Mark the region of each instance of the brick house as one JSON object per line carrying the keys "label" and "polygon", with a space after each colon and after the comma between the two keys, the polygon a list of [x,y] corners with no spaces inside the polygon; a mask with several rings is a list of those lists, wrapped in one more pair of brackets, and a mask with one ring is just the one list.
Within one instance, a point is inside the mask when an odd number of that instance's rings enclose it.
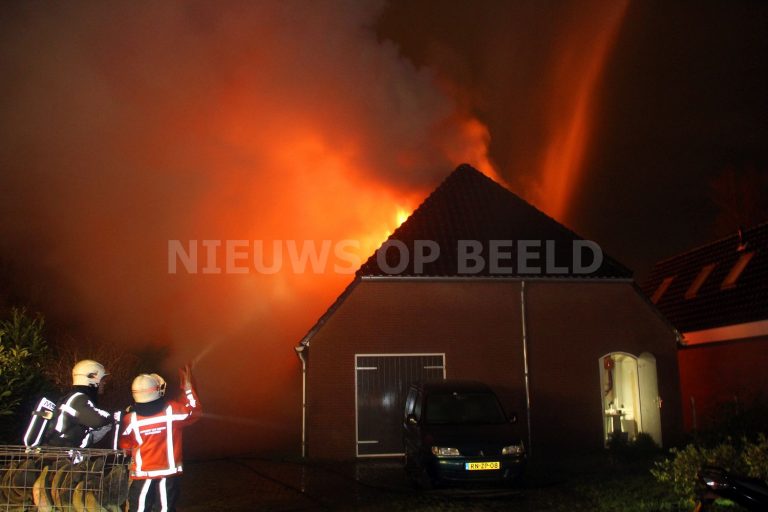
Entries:
{"label": "brick house", "polygon": [[643,288],[651,299],[683,336],[678,354],[685,428],[689,429],[703,427],[720,406],[729,402],[747,403],[768,397],[768,273],[768,222],[657,263]]}
{"label": "brick house", "polygon": [[610,435],[634,436],[647,431],[659,444],[673,441],[679,433],[680,415],[676,346],[677,334],[635,285],[629,270],[574,233],[473,168],[464,164],[451,173],[358,271],[353,281],[296,347],[304,367],[305,408],[303,436],[308,457],[335,459],[402,454],[401,427],[404,395],[410,383],[420,379],[467,379],[484,381],[496,391],[507,413],[517,413],[521,433],[533,455],[561,450],[580,451],[603,448]]}

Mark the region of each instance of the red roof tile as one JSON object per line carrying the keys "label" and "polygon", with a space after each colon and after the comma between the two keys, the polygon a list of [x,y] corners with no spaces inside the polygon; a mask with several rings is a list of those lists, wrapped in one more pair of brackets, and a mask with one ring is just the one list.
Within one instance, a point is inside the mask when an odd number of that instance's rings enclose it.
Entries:
{"label": "red roof tile", "polygon": [[[753,322],[768,319],[768,222],[743,231],[741,235],[736,234],[657,263],[646,283],[641,287],[648,296],[652,295],[665,278],[673,277],[668,289],[660,296],[656,305],[680,332],[690,332],[719,327]],[[742,256],[749,253],[753,253],[733,287],[723,289],[723,281]],[[713,263],[714,267],[694,296],[686,297],[686,292],[704,267]]]}
{"label": "red roof tile", "polygon": [[[573,263],[574,241],[584,241],[579,236],[469,165],[461,165],[443,181],[390,237],[386,242],[400,241],[407,250],[408,265],[401,271],[394,271],[401,261],[401,253],[393,247],[387,249],[380,261],[381,246],[358,271],[357,276],[371,276],[484,277],[632,278],[631,271],[605,254],[601,265],[589,273],[580,272],[593,261],[592,252],[585,248],[581,269]],[[466,263],[471,263],[459,249],[460,241],[476,241],[480,243],[486,264],[471,270]],[[421,270],[415,266],[417,241],[435,242],[440,256],[433,262],[426,262]],[[537,257],[530,259],[527,268],[517,264],[519,241],[531,241],[534,245],[528,252],[537,253]],[[503,251],[509,252],[499,261],[505,269],[491,268],[489,254],[493,241],[501,241]],[[545,265],[554,256],[554,265],[567,270],[553,272]]]}

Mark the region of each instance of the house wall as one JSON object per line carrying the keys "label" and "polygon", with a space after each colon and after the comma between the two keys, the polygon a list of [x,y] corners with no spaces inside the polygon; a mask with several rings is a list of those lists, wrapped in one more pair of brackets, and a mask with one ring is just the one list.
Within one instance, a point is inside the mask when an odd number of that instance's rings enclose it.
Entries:
{"label": "house wall", "polygon": [[[497,390],[505,410],[519,414],[521,435],[527,439],[520,297],[520,281],[507,280],[362,280],[311,340],[309,352],[307,429],[308,455],[314,458],[351,458],[355,456],[354,354],[366,353],[445,353],[446,378],[482,380]],[[681,421],[675,335],[630,283],[530,281],[526,283],[526,314],[531,380],[533,451],[544,453],[556,449],[583,450],[603,447],[603,417],[598,359],[609,352],[622,351],[637,355],[646,350],[656,357],[661,395],[664,401],[662,416],[665,444],[676,438]]]}
{"label": "house wall", "polygon": [[696,420],[696,427],[703,428],[711,424],[713,417],[724,404],[733,404],[737,401],[748,406],[751,401],[757,399],[768,400],[768,336],[720,343],[710,343],[681,348],[678,353],[685,430],[694,428],[693,410],[691,398],[695,400]]}
{"label": "house wall", "polygon": [[545,453],[563,450],[574,451],[573,441],[580,443],[576,450],[601,448],[604,444],[603,417],[599,358],[610,352],[626,352],[636,356],[648,351],[656,357],[659,391],[663,403],[661,414],[663,442],[668,445],[679,440],[681,428],[680,398],[676,352],[676,337],[674,332],[636,290],[631,283],[614,283],[603,281],[561,282],[540,280],[526,283],[526,312],[528,328],[528,343],[532,396],[531,418],[534,447]]}
{"label": "house wall", "polygon": [[525,403],[523,381],[519,296],[519,284],[510,282],[433,281],[429,282],[362,280],[312,339],[309,351],[307,431],[308,453],[313,458],[351,458],[355,456],[354,355],[362,353],[445,353],[446,372],[447,378],[482,380],[495,389],[506,411],[515,412],[524,419]]}

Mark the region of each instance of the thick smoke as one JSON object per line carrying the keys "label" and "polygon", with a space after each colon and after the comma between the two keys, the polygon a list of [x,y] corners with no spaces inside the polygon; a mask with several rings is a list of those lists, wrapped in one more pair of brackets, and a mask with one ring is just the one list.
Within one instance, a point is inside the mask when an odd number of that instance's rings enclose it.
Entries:
{"label": "thick smoke", "polygon": [[[768,2],[645,2],[617,0],[486,0],[441,2],[438,10],[430,0],[391,0],[378,26],[381,37],[397,40],[401,52],[416,63],[427,65],[453,86],[467,106],[490,131],[489,155],[514,191],[584,236],[597,240],[606,251],[634,270],[641,281],[655,262],[736,232],[737,223],[730,219],[722,226],[723,193],[712,194],[710,183],[722,183],[733,168],[748,182],[755,182],[744,169],[768,169],[768,94],[768,30]],[[741,197],[726,208],[726,218],[745,205]]]}
{"label": "thick smoke", "polygon": [[[438,14],[424,1],[394,0],[393,6],[385,14],[379,28],[382,35],[403,42],[403,52],[416,62],[429,64],[479,118],[488,125],[493,135],[489,150],[501,173],[516,192],[561,222],[568,222],[577,190],[582,186],[580,175],[584,172],[586,152],[593,147],[593,121],[601,79],[629,4],[628,0],[557,1],[525,0],[510,2],[448,2]],[[426,28],[413,31],[413,25]]]}
{"label": "thick smoke", "polygon": [[[754,2],[656,4],[624,1],[480,0],[471,2],[274,0],[253,2],[5,2],[0,16],[0,304],[30,302],[75,339],[136,349],[148,345],[171,348],[166,369],[194,359],[202,398],[213,417],[195,429],[198,453],[298,446],[299,376],[293,346],[352,278],[334,271],[227,274],[168,272],[168,241],[241,240],[264,241],[267,265],[275,256],[272,241],[356,240],[358,255],[365,257],[455,164],[466,160],[493,175],[486,150],[512,189],[586,236],[595,237],[608,252],[637,271],[647,271],[654,261],[713,239],[705,225],[717,215],[708,197],[710,182],[720,189],[741,179],[714,179],[728,168],[766,168],[766,7]],[[564,191],[564,219],[547,206],[549,184],[562,185],[561,169],[576,170]],[[720,195],[715,200],[745,206],[744,194]],[[200,266],[208,265],[205,246],[199,246]],[[216,264],[225,266],[223,247],[218,247]],[[558,165],[546,165],[550,153]]]}
{"label": "thick smoke", "polygon": [[[197,358],[198,385],[208,410],[225,418],[209,420],[194,438],[207,440],[200,451],[258,449],[298,440],[298,365],[292,347],[352,277],[330,271],[227,274],[168,272],[168,240],[178,240],[187,251],[192,240],[262,240],[269,248],[274,240],[359,240],[361,257],[373,250],[394,226],[398,209],[408,210],[457,163],[467,160],[491,172],[485,159],[486,131],[437,86],[430,72],[401,58],[393,43],[378,40],[373,28],[382,7],[381,2],[331,1],[250,2],[115,2],[17,3],[4,6],[0,21],[0,208],[0,252],[10,286],[31,298],[58,323],[66,322],[79,336],[132,348],[148,345],[172,347],[168,367]],[[223,268],[222,250],[216,263]]]}

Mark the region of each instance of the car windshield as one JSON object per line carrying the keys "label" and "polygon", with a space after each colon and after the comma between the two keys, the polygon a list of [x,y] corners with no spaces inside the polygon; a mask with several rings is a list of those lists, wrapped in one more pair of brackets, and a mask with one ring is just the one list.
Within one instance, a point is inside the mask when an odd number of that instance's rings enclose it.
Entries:
{"label": "car windshield", "polygon": [[483,392],[437,392],[429,394],[426,402],[425,419],[427,424],[495,424],[507,422],[505,416],[495,395],[491,393]]}

